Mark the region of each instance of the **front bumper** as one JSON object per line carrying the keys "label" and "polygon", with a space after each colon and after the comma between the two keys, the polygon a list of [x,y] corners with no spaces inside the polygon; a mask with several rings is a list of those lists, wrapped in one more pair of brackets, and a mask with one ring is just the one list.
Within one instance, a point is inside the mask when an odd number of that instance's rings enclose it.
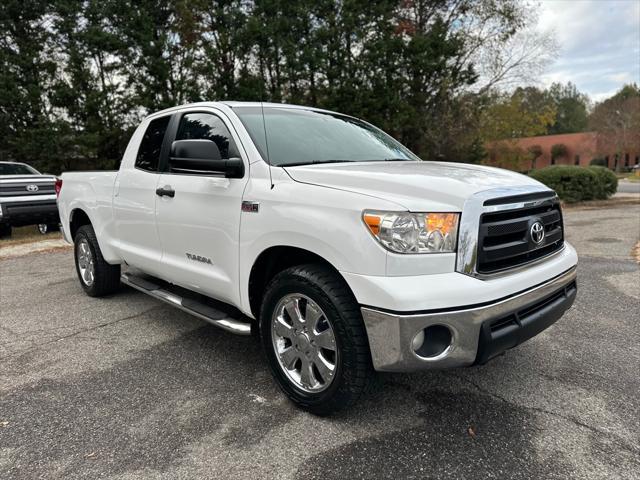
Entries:
{"label": "front bumper", "polygon": [[[414,314],[391,313],[363,306],[362,313],[369,341],[374,368],[379,371],[401,372],[437,368],[461,367],[484,362],[538,334],[559,319],[573,303],[577,292],[575,266],[542,284],[494,302],[456,309],[444,309]],[[429,357],[418,355],[412,345],[414,338],[429,326],[445,326],[451,334],[450,344],[444,351]],[[430,341],[429,335],[425,335],[425,342]]]}

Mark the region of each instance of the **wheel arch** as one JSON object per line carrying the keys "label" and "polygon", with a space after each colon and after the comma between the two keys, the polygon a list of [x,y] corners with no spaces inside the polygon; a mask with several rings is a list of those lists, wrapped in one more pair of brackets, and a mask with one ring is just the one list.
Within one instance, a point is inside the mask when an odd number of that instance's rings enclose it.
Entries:
{"label": "wheel arch", "polygon": [[79,228],[85,225],[89,225],[93,228],[104,259],[111,264],[118,264],[123,262],[117,250],[114,249],[113,238],[109,233],[104,224],[106,220],[95,216],[97,212],[85,206],[79,205],[70,209],[68,228],[64,225],[63,226],[67,240],[73,243]]}
{"label": "wheel arch", "polygon": [[69,221],[69,232],[72,242],[74,239],[78,229],[84,225],[92,225],[91,219],[87,213],[81,208],[75,208],[70,212]]}
{"label": "wheel arch", "polygon": [[267,285],[272,278],[280,272],[293,266],[307,264],[318,264],[325,265],[338,275],[344,282],[346,287],[350,289],[346,280],[335,266],[322,256],[309,250],[303,248],[286,245],[277,245],[266,248],[258,255],[252,265],[249,276],[248,286],[249,302],[252,315],[257,319],[259,318],[260,307],[265,290]]}

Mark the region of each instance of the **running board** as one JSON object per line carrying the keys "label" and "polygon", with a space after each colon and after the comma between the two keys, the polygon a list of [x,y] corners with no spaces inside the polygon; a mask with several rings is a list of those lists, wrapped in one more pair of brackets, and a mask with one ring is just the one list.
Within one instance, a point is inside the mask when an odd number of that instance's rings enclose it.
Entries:
{"label": "running board", "polygon": [[164,288],[150,280],[128,273],[121,274],[121,282],[144,293],[176,307],[188,313],[223,329],[238,335],[251,335],[251,324],[231,317],[226,313],[206,304],[194,299],[184,298]]}

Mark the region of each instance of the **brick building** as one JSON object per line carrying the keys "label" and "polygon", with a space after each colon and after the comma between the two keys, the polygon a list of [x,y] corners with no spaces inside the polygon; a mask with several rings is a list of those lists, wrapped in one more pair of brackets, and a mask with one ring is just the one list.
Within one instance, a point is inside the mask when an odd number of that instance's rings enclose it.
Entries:
{"label": "brick building", "polygon": [[[640,163],[640,152],[638,148],[616,155],[616,147],[593,132],[580,133],[539,136],[515,139],[496,142],[488,145],[489,157],[489,164],[501,166],[521,171],[526,171],[534,168],[531,151],[539,149],[541,154],[535,161],[535,168],[540,168],[555,164],[588,166],[593,158],[603,158],[610,169],[628,168]],[[564,145],[566,153],[556,158],[552,158],[552,149],[553,145]]]}

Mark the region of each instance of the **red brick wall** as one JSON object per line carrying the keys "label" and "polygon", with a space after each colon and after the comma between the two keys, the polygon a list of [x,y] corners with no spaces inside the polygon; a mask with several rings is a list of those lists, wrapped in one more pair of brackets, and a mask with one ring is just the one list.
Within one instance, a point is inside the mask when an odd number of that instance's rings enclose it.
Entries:
{"label": "red brick wall", "polygon": [[[542,168],[552,164],[551,151],[553,144],[564,144],[567,148],[567,155],[556,159],[555,164],[574,165],[578,161],[580,166],[588,166],[592,159],[598,157],[609,157],[609,168],[615,168],[615,147],[604,142],[598,138],[595,132],[583,132],[585,133],[565,134],[523,138],[504,141],[510,147],[520,148],[525,152],[532,146],[537,145],[541,147],[542,155],[536,159],[536,168]],[[625,155],[629,156],[629,166],[633,166],[640,152],[626,152],[621,155],[619,162],[621,166],[625,167]],[[532,167],[530,161],[523,161],[518,170],[528,170]],[[489,163],[499,165],[503,163],[496,152],[495,158],[490,159]],[[499,152],[499,149],[492,148],[495,143],[487,146],[489,151]]]}

